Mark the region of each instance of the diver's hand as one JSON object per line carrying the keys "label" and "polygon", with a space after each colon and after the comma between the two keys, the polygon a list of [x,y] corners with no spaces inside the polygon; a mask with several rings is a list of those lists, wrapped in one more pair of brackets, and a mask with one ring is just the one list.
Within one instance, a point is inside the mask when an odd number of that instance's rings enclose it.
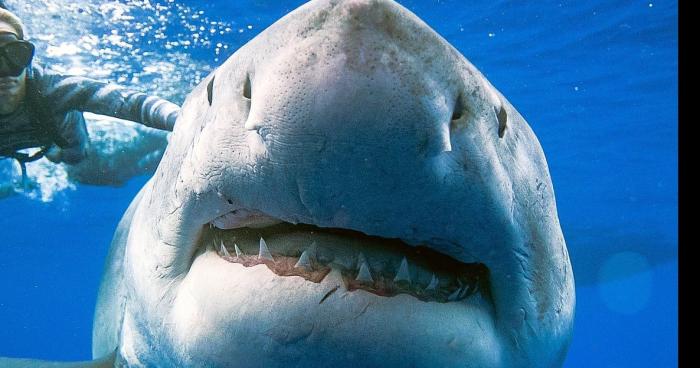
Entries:
{"label": "diver's hand", "polygon": [[45,156],[47,159],[55,163],[60,163],[61,161],[62,156],[62,152],[61,148],[54,144],[46,151]]}
{"label": "diver's hand", "polygon": [[79,146],[75,147],[61,148],[55,145],[52,145],[45,154],[46,158],[55,163],[63,163],[72,165],[77,164],[84,160],[87,156],[87,146]]}

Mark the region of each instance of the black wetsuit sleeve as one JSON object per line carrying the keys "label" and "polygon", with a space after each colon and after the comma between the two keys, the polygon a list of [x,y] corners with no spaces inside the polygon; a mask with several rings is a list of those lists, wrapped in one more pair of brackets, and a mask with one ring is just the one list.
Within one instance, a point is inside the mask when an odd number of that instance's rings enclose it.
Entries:
{"label": "black wetsuit sleeve", "polygon": [[73,110],[66,114],[57,128],[65,142],[61,146],[61,161],[71,164],[77,163],[83,160],[88,154],[88,142],[89,140],[84,118],[81,112]]}
{"label": "black wetsuit sleeve", "polygon": [[134,91],[115,84],[107,83],[84,77],[74,76],[64,76],[56,74],[44,76],[42,94],[52,104],[51,110],[56,113],[64,113],[74,110],[110,116],[140,123],[147,126],[158,129],[172,131],[179,112],[179,106],[161,98]]}

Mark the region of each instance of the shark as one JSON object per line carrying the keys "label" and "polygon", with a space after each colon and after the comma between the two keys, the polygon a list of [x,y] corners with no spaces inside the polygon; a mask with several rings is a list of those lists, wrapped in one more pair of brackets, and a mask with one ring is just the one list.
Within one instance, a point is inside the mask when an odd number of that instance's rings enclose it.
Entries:
{"label": "shark", "polygon": [[186,97],[174,131],[155,173],[131,203],[115,232],[99,292],[93,325],[93,362],[61,363],[0,359],[0,366],[235,367],[333,366],[561,367],[572,337],[575,306],[574,279],[545,156],[536,136],[518,111],[462,54],[414,14],[393,0],[312,0],[283,17],[229,57]]}

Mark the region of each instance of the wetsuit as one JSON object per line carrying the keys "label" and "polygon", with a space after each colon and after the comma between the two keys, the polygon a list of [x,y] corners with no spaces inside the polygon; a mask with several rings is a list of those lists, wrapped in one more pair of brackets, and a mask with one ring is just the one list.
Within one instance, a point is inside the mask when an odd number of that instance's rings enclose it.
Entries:
{"label": "wetsuit", "polygon": [[62,75],[46,71],[35,63],[27,72],[27,94],[20,106],[12,114],[0,115],[0,157],[17,157],[17,150],[35,147],[48,147],[54,144],[61,148],[61,162],[74,163],[82,161],[87,155],[88,136],[82,112],[89,112],[137,122],[158,129],[171,131],[179,112],[179,106],[165,100],[118,86],[83,77]]}

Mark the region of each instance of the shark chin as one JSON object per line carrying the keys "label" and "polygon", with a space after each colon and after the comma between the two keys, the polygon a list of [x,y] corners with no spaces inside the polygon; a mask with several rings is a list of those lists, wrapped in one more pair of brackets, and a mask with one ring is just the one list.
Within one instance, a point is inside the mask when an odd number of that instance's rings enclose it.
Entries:
{"label": "shark chin", "polygon": [[412,13],[391,0],[314,0],[285,16],[232,55],[188,95],[162,161],[154,175],[130,205],[115,234],[101,287],[95,316],[93,355],[98,358],[115,352],[119,366],[246,367],[334,366],[555,367],[562,365],[572,333],[575,299],[573,275],[564,238],[559,224],[552,185],[542,147],[524,119],[464,56]]}

